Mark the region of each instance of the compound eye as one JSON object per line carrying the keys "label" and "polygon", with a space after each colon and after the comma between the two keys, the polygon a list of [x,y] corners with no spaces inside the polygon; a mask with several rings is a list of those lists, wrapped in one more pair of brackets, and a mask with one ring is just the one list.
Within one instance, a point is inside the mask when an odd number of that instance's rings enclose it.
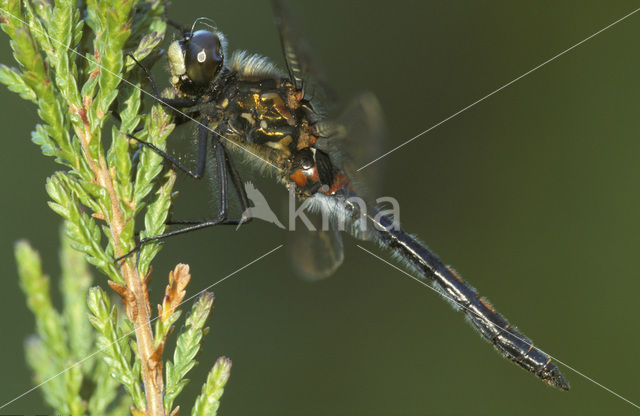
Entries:
{"label": "compound eye", "polygon": [[191,38],[187,42],[185,53],[185,65],[189,79],[195,84],[201,86],[205,86],[212,81],[222,67],[224,57],[221,42],[218,36],[210,31],[200,30],[193,33]]}

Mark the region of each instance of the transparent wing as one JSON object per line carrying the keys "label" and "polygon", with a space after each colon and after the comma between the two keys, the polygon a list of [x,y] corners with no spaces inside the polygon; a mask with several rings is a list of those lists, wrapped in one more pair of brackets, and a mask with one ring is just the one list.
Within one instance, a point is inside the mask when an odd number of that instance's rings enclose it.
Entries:
{"label": "transparent wing", "polygon": [[291,235],[289,244],[293,267],[297,274],[306,279],[313,281],[322,279],[328,277],[333,274],[342,263],[344,259],[343,244],[342,238],[339,231],[330,224],[329,230],[322,230],[321,226],[321,222],[318,215],[307,215],[309,219],[313,222],[317,231],[310,231],[302,224],[297,224],[296,230],[290,233]]}
{"label": "transparent wing", "polygon": [[382,144],[386,134],[386,128],[382,110],[378,100],[372,92],[365,92],[355,97],[346,107],[338,118],[334,120],[320,121],[316,126],[320,136],[316,146],[330,154],[332,159],[345,173],[354,184],[362,197],[368,200],[372,200],[379,195],[382,179],[382,164],[375,164],[360,173],[356,172],[358,168],[378,156],[381,152]]}
{"label": "transparent wing", "polygon": [[[355,173],[356,169],[379,154],[381,143],[386,133],[381,109],[377,99],[372,93],[362,93],[346,107],[341,116],[334,121],[321,121],[317,127],[321,132],[322,138],[317,141],[318,148],[328,152],[332,158],[351,180],[357,189],[357,193],[367,201],[374,201],[377,196],[380,185],[379,169],[367,169],[362,181]],[[344,259],[342,238],[335,225],[330,222],[330,229],[323,231],[309,231],[301,224],[293,233],[291,247],[292,260],[297,273],[310,280],[316,280],[327,277],[334,273]],[[322,230],[320,214],[308,215],[317,230]],[[368,239],[368,235],[353,234],[362,239]]]}
{"label": "transparent wing", "polygon": [[[351,175],[361,164],[367,162],[380,153],[380,144],[385,134],[384,123],[381,110],[377,100],[373,94],[367,93],[361,95],[346,107],[342,115],[333,121],[320,121],[316,126],[321,138],[316,145],[330,154],[334,162],[343,169],[350,178],[356,175]],[[312,101],[315,111],[326,112],[333,109],[338,101],[338,96],[328,83],[326,77],[312,56],[311,49],[298,27],[285,0],[272,0],[275,18],[279,33],[284,57],[291,81],[304,92],[306,100]],[[344,260],[342,237],[334,226],[322,231],[310,231],[299,227],[292,234],[291,252],[294,267],[299,274],[308,279],[313,280],[327,277],[335,272]],[[371,175],[372,170],[368,172],[372,183],[377,185],[380,179]],[[316,230],[322,230],[317,216],[315,216]]]}
{"label": "transparent wing", "polygon": [[296,24],[297,19],[293,17],[288,3],[284,0],[272,0],[272,5],[274,12],[275,20],[279,33],[284,57],[290,78],[296,87],[304,91],[305,98],[316,103],[320,103],[326,107],[330,107],[339,100],[337,94],[329,84],[325,75],[313,58],[309,45]]}

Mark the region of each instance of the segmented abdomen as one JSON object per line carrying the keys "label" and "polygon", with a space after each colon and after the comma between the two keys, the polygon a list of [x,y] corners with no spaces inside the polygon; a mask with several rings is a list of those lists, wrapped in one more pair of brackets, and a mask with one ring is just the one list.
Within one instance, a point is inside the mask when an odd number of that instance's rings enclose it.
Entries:
{"label": "segmented abdomen", "polygon": [[546,383],[565,390],[569,390],[569,384],[548,355],[534,346],[532,341],[520,333],[483,298],[478,293],[475,289],[448,267],[421,242],[401,229],[392,227],[392,221],[387,217],[374,218],[370,215],[370,220],[375,229],[374,234],[381,245],[388,248],[407,261],[422,277],[430,280],[456,307],[461,308],[472,325],[506,357],[527,370],[533,373]]}

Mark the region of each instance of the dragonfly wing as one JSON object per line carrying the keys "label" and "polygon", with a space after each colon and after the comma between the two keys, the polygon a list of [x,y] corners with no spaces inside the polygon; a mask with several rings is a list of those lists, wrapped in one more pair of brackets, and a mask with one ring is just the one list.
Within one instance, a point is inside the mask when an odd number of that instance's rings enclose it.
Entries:
{"label": "dragonfly wing", "polygon": [[295,231],[291,233],[290,252],[294,269],[303,278],[313,281],[323,279],[333,274],[342,263],[344,259],[343,242],[340,233],[334,226],[330,226],[328,230],[323,230],[316,225],[316,231],[309,230],[301,224],[298,224]]}
{"label": "dragonfly wing", "polygon": [[298,21],[293,17],[288,3],[284,0],[272,0],[272,5],[274,12],[275,20],[279,33],[283,53],[290,79],[296,87],[304,92],[307,100],[321,103],[325,106],[329,106],[338,101],[338,95],[328,82],[324,72],[312,57],[311,49],[302,32],[294,22]]}
{"label": "dragonfly wing", "polygon": [[332,158],[355,184],[358,192],[367,199],[377,197],[382,178],[380,164],[375,164],[363,172],[362,181],[357,170],[358,168],[376,157],[381,153],[382,143],[386,135],[386,128],[382,110],[378,100],[372,92],[364,92],[355,97],[335,120],[319,121],[316,126],[320,136],[316,146],[332,155]]}

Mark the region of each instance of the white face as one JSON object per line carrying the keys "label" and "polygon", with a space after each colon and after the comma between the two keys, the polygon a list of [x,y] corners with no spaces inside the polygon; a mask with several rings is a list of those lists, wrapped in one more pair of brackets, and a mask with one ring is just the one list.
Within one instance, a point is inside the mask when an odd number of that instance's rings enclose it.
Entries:
{"label": "white face", "polygon": [[171,82],[174,88],[178,88],[179,81],[186,75],[186,70],[183,49],[181,45],[181,41],[175,41],[171,43],[168,49],[169,68],[171,73]]}

